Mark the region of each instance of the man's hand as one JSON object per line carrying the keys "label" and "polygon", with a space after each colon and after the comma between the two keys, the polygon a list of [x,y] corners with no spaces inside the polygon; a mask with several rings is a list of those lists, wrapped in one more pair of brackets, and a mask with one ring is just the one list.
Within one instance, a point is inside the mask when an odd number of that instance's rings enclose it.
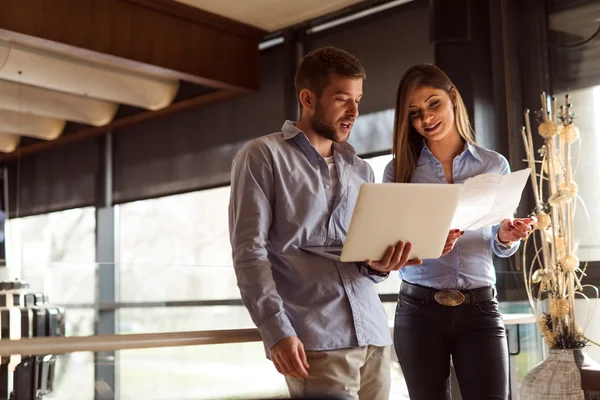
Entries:
{"label": "man's hand", "polygon": [[445,256],[447,254],[452,250],[457,240],[463,235],[464,235],[464,231],[460,231],[459,229],[453,229],[455,230],[450,230],[444,247],[441,256]]}
{"label": "man's hand", "polygon": [[504,219],[501,223],[500,227],[498,231],[498,239],[502,242],[508,245],[512,244],[512,242],[520,240],[528,236],[529,233],[532,229],[531,225],[536,222],[536,218],[519,218],[512,220],[508,219]]}
{"label": "man's hand", "polygon": [[402,240],[395,246],[389,246],[387,251],[382,260],[378,261],[367,260],[366,262],[371,268],[380,272],[385,272],[396,271],[406,266],[417,265],[423,264],[420,258],[409,259],[410,253],[413,245],[409,242],[405,244]]}
{"label": "man's hand", "polygon": [[271,359],[273,362],[278,372],[286,376],[290,376],[302,379],[309,377],[307,370],[309,367],[303,345],[297,336],[291,336],[280,341],[269,350]]}

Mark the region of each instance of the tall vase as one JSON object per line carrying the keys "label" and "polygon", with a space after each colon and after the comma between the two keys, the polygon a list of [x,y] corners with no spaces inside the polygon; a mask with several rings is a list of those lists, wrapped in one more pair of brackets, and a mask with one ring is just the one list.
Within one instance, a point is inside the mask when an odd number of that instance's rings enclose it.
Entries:
{"label": "tall vase", "polygon": [[600,400],[600,366],[589,357],[584,349],[551,349],[547,358],[531,370],[524,378],[520,391],[520,400]]}

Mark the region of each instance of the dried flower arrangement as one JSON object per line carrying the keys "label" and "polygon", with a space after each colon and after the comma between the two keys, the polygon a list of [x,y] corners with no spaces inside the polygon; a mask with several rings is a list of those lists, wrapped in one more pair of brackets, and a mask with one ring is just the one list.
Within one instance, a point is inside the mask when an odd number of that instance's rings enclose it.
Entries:
{"label": "dried flower arrangement", "polygon": [[522,252],[523,269],[527,292],[534,312],[538,318],[538,324],[548,346],[553,349],[576,349],[585,347],[589,340],[585,336],[582,329],[575,322],[575,297],[579,295],[585,298],[581,281],[588,264],[581,266],[577,254],[577,247],[574,236],[574,215],[578,204],[584,205],[579,196],[577,184],[573,179],[578,165],[573,166],[571,147],[579,138],[579,129],[573,124],[574,116],[571,112],[568,94],[565,98],[565,105],[557,108],[557,99],[553,97],[549,105],[547,96],[544,92],[541,96],[542,108],[539,114],[538,132],[544,139],[544,144],[536,153],[542,160],[536,160],[533,144],[529,110],[525,112],[526,126],[520,129],[527,157],[526,161],[531,171],[531,180],[535,204],[535,216],[537,220],[531,233],[524,243],[524,251],[529,244],[534,246],[533,259],[527,262],[527,251]]}

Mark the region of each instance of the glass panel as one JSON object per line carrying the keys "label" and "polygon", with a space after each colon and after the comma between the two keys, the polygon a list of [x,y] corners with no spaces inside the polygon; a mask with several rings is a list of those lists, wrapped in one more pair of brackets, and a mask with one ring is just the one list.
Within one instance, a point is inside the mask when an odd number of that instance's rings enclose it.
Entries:
{"label": "glass panel", "polygon": [[[284,377],[278,373],[271,362],[266,358],[262,343],[252,343],[213,345],[175,348],[132,350],[121,351],[119,355],[121,394],[122,399],[174,400],[179,399],[263,399],[276,397],[289,398]],[[391,370],[392,380],[391,399],[408,399],[406,387],[398,364],[394,362]]]}
{"label": "glass panel", "polygon": [[119,310],[119,333],[146,333],[187,331],[255,328],[255,327],[246,308],[242,306],[206,306],[202,307],[182,307],[160,308],[128,308]]}
{"label": "glass panel", "polygon": [[[119,231],[118,238],[119,260],[122,266],[122,273],[126,273],[128,264],[155,265],[164,269],[172,265],[232,266],[231,250],[228,233],[228,219],[229,187],[213,189],[117,205]],[[151,275],[143,270],[136,270],[138,277],[145,278]]]}
{"label": "glass panel", "polygon": [[[582,328],[587,338],[597,343],[600,343],[600,299],[593,298],[589,300],[583,299],[577,299],[575,306],[575,317],[576,321]],[[592,359],[596,361],[600,361],[600,346],[590,344],[586,349]]]}
{"label": "glass panel", "polygon": [[251,343],[212,345],[157,349],[146,349],[121,351],[119,355],[120,399],[131,399],[163,400],[170,399],[217,399],[282,397],[288,397],[284,379],[275,369],[270,361],[266,359],[262,343]]}
{"label": "glass panel", "polygon": [[70,308],[67,306],[65,310],[65,336],[89,336],[94,334],[95,318],[95,310],[92,308],[86,309]]}
{"label": "glass panel", "polygon": [[578,255],[581,260],[600,261],[600,188],[597,183],[600,179],[600,163],[597,156],[600,146],[600,113],[600,70],[598,66],[600,59],[600,41],[592,39],[597,29],[600,18],[600,9],[595,2],[585,1],[565,1],[553,0],[548,17],[549,41],[557,45],[549,47],[551,80],[553,88],[553,94],[557,99],[559,105],[565,105],[565,94],[570,95],[571,111],[575,116],[574,124],[579,128],[581,140],[571,146],[573,152],[572,157],[574,164],[580,163],[574,179],[578,186],[578,193],[585,205],[578,203],[575,218],[575,239],[579,246]]}
{"label": "glass panel", "polygon": [[[63,400],[67,399],[90,400],[97,398],[117,398],[123,400],[158,400],[251,399],[285,398],[289,397],[284,377],[277,372],[271,361],[266,358],[263,346],[258,342],[126,350],[117,351],[115,357],[108,358],[89,352],[81,352],[62,355],[57,357],[57,367],[53,393],[43,397],[49,400]],[[391,399],[408,399],[406,387],[397,362],[392,362],[391,373],[392,378]],[[115,394],[114,389],[100,378],[94,379],[94,368],[100,365],[107,367],[114,367],[118,374],[119,393]]]}
{"label": "glass panel", "polygon": [[370,164],[373,170],[375,178],[376,183],[382,183],[385,168],[392,159],[393,157],[391,153],[387,155],[377,156],[378,157],[365,158],[365,161]]}
{"label": "glass panel", "polygon": [[[372,168],[374,173],[376,183],[382,183],[385,168],[392,159],[392,154],[368,158],[365,158]],[[396,294],[399,292],[400,282],[400,274],[395,272],[390,274],[390,277],[384,281],[376,285],[377,292],[381,294]],[[389,318],[393,318],[394,312],[392,309],[391,314],[388,311],[388,316],[392,316]]]}
{"label": "glass panel", "polygon": [[392,142],[394,118],[394,108],[367,114],[361,114],[356,120],[348,141],[355,149],[358,154],[364,154],[380,152],[389,150],[392,146]]}
{"label": "glass panel", "polygon": [[73,303],[93,303],[95,294],[95,213],[94,208],[89,207],[15,219],[7,220],[7,259],[11,277],[19,277],[30,284],[31,291],[42,292],[48,295],[51,302],[62,304]]}
{"label": "glass panel", "polygon": [[129,203],[118,206],[118,246],[120,265],[120,296],[122,301],[156,301],[240,298],[232,265],[231,250],[228,233],[228,207],[230,187],[224,187],[215,189]]}
{"label": "glass panel", "polygon": [[573,106],[572,111],[576,116],[574,123],[580,130],[580,140],[572,145],[572,158],[574,166],[579,163],[574,179],[578,186],[578,193],[586,207],[578,203],[576,211],[574,224],[575,230],[575,239],[579,246],[578,255],[580,259],[590,261],[600,260],[600,204],[600,160],[598,156],[600,149],[600,95],[600,85],[583,89],[555,94],[560,104],[564,104],[565,93],[570,95],[570,102]]}
{"label": "glass panel", "polygon": [[202,300],[231,299],[240,299],[240,293],[238,288],[234,270],[232,266],[189,266],[145,264],[119,264],[119,286],[120,298],[122,302],[175,301]]}
{"label": "glass panel", "polygon": [[379,294],[392,294],[396,295],[399,293],[400,285],[401,280],[398,272],[392,272],[388,278],[388,279],[375,285],[376,289]]}
{"label": "glass panel", "polygon": [[52,392],[46,396],[42,396],[44,400],[65,400],[69,399],[86,400],[94,400],[94,390],[95,382],[94,375],[94,353],[86,352],[76,352],[57,356],[56,361],[54,384],[54,388]]}
{"label": "glass panel", "polygon": [[[513,366],[516,379],[516,386],[519,388],[526,374],[536,365],[542,361],[542,342],[541,335],[535,323],[519,324],[519,334],[520,350],[517,341],[517,326],[507,323],[506,326],[508,332],[509,342],[509,350],[512,352],[520,351],[518,355],[510,357],[510,362]],[[500,302],[500,312],[505,315],[512,314],[531,314],[531,307],[528,301],[521,301],[517,302]]]}

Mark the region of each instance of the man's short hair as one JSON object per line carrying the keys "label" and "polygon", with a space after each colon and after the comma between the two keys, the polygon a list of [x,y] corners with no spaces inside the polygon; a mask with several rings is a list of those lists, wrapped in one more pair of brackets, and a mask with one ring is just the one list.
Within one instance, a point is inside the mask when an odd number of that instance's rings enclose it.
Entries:
{"label": "man's short hair", "polygon": [[309,89],[319,97],[328,84],[330,75],[334,74],[343,78],[366,79],[366,73],[364,68],[358,59],[353,55],[344,50],[334,47],[329,46],[314,50],[305,56],[301,61],[296,72],[294,81],[297,97],[303,89]]}

